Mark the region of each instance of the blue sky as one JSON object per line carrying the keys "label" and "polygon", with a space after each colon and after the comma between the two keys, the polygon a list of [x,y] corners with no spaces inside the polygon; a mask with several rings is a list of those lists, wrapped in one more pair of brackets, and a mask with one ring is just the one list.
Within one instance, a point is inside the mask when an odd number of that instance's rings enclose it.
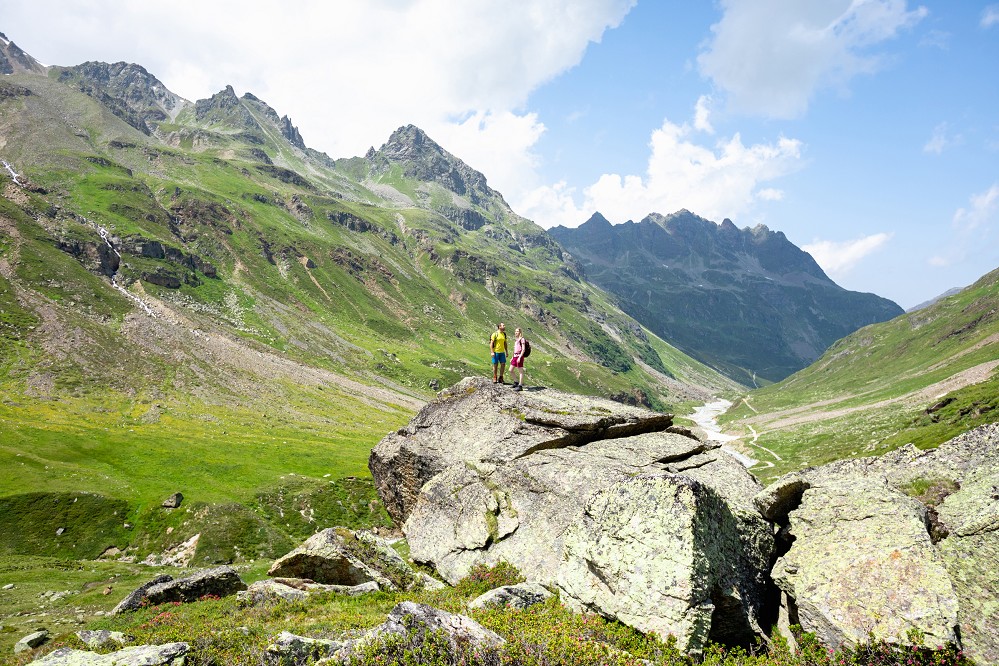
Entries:
{"label": "blue sky", "polygon": [[739,0],[680,2],[665,0],[548,0],[500,3],[489,0],[299,0],[293,3],[177,0],[167,5],[98,0],[77,3],[0,0],[0,31],[47,65],[120,60],[141,63],[175,92],[194,101],[227,86],[252,92],[294,119],[309,145],[342,158],[382,144],[396,127],[412,122],[485,175],[519,213],[545,226],[579,224],[597,209],[615,223],[685,208],[717,222],[728,216],[739,228],[763,223],[810,252],[836,282],[849,289],[876,293],[909,307],[999,268],[999,3],[967,0]]}

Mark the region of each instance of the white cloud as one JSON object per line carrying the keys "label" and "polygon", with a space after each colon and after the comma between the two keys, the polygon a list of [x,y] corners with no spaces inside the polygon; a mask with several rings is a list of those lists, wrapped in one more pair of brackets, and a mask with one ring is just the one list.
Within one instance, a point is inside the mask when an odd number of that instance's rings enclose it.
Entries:
{"label": "white cloud", "polygon": [[710,107],[711,99],[707,96],[701,96],[697,101],[695,108],[694,126],[697,130],[705,132],[709,134],[713,134],[714,130],[710,122]]}
{"label": "white cloud", "polygon": [[932,135],[923,148],[924,152],[938,155],[956,146],[961,145],[964,141],[964,137],[960,134],[951,134],[948,123],[941,123],[935,127]]}
{"label": "white cloud", "polygon": [[985,248],[992,248],[994,253],[995,241],[988,238],[999,225],[999,183],[995,183],[987,190],[979,194],[971,195],[968,208],[959,208],[955,213],[952,220],[953,233],[949,238],[942,252],[933,256],[928,260],[931,265],[939,267],[947,267],[966,260],[969,256],[978,254]]}
{"label": "white cloud", "polygon": [[516,210],[546,227],[558,225],[576,226],[585,221],[593,211],[599,211],[612,221],[639,219],[651,212],[668,214],[684,207],[715,221],[728,217],[736,218],[751,210],[758,201],[773,201],[780,198],[780,192],[772,188],[760,188],[761,184],[780,178],[801,167],[801,145],[799,141],[782,137],[772,144],[744,145],[739,134],[707,146],[698,143],[690,125],[676,125],[667,120],[652,135],[650,143],[651,150],[645,175],[604,174],[594,183],[584,189],[581,206],[575,203],[579,193],[563,184],[531,191],[513,202]]}
{"label": "white cloud", "polygon": [[[475,113],[491,119],[477,125],[492,137],[506,128],[515,133],[510,142],[522,142],[525,127],[537,122],[527,114],[518,123],[506,116],[525,102],[530,91],[580,62],[588,45],[621,21],[637,0],[538,0],[522,7],[488,0],[338,0],[301,0],[286,6],[274,0],[247,1],[225,0],[177,0],[169,4],[104,0],[73,3],[50,0],[17,3],[2,1],[5,26],[20,26],[12,38],[50,63],[75,64],[87,59],[141,63],[175,92],[192,100],[207,97],[230,83],[239,93],[252,92],[298,124],[307,143],[336,157],[362,154],[369,146],[381,144],[398,127],[411,122],[428,130]],[[469,150],[494,138],[476,138],[466,123],[453,133],[454,141],[468,141]],[[446,146],[464,158],[463,144]]]}
{"label": "white cloud", "polygon": [[987,5],[983,10],[980,22],[981,27],[986,29],[998,24],[999,24],[999,5]]}
{"label": "white cloud", "polygon": [[777,118],[793,118],[803,115],[816,92],[826,88],[843,88],[856,75],[875,72],[881,67],[881,60],[872,48],[914,25],[928,13],[923,6],[909,12],[906,0],[840,0],[831,2],[820,0],[721,0],[724,15],[712,28],[713,37],[698,58],[699,70],[728,95],[729,104],[737,111]]}
{"label": "white cloud", "polygon": [[436,141],[445,146],[460,146],[462,160],[476,168],[484,170],[488,175],[489,186],[504,194],[525,191],[534,185],[539,158],[531,151],[545,129],[534,114],[518,115],[511,112],[492,113],[476,112],[460,123],[441,122],[424,128]]}
{"label": "white cloud", "polygon": [[892,238],[892,234],[884,233],[878,233],[852,240],[839,242],[824,240],[818,240],[806,245],[802,245],[802,249],[809,253],[830,277],[835,278],[840,277],[848,273],[863,259],[886,244]]}

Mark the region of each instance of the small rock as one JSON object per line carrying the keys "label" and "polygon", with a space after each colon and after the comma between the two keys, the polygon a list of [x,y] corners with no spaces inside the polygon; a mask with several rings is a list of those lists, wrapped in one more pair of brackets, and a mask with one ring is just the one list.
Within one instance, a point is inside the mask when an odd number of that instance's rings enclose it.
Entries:
{"label": "small rock", "polygon": [[15,588],[15,585],[12,583],[4,585],[1,589],[4,590],[10,590]]}
{"label": "small rock", "polygon": [[183,496],[181,492],[176,492],[162,502],[161,506],[164,508],[174,509],[180,506],[183,500]]}
{"label": "small rock", "polygon": [[48,640],[49,633],[46,629],[41,629],[23,637],[15,644],[14,649],[15,654],[30,650],[38,647]]}
{"label": "small rock", "polygon": [[56,536],[60,536],[65,532],[65,528],[63,527],[61,527],[56,530]]}

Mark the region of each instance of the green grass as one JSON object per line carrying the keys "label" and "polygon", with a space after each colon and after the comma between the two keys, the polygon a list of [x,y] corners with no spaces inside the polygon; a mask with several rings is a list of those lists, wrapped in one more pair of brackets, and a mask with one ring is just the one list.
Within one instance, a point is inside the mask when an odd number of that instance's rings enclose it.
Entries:
{"label": "green grass", "polygon": [[764,480],[771,480],[784,473],[843,458],[878,455],[910,443],[920,448],[934,447],[972,428],[999,421],[999,373],[995,370],[968,386],[946,390],[947,383],[964,372],[980,373],[999,357],[999,271],[992,272],[961,293],[942,300],[928,308],[900,316],[894,320],[862,329],[832,345],[818,362],[779,383],[752,392],[739,401],[720,419],[727,428],[744,433],[746,441],[752,440],[750,426],[758,433],[757,444],[774,452],[780,460],[757,448],[751,453],[761,460],[774,463],[772,467],[758,466],[752,470]]}
{"label": "green grass", "polygon": [[[37,558],[14,563],[0,559],[0,581],[17,580],[11,606],[23,612],[34,608],[41,593],[56,588],[78,592],[66,599],[45,605],[54,635],[38,654],[63,646],[88,649],[72,632],[82,628],[117,630],[135,638],[135,644],[159,644],[185,640],[193,649],[186,662],[196,666],[207,664],[260,664],[268,644],[283,630],[302,636],[333,639],[354,635],[382,623],[390,610],[401,601],[410,600],[471,617],[506,640],[503,648],[469,650],[464,659],[448,651],[440,636],[410,636],[369,643],[351,664],[480,664],[593,666],[618,665],[691,666],[698,662],[714,666],[831,666],[835,664],[885,664],[902,663],[924,666],[970,665],[951,648],[900,648],[877,641],[849,650],[827,649],[810,636],[798,632],[799,652],[792,653],[783,639],[775,636],[769,649],[758,645],[752,652],[709,645],[700,661],[682,655],[671,640],[662,640],[592,614],[577,615],[562,607],[556,597],[522,611],[509,609],[469,610],[465,604],[484,590],[514,579],[486,571],[452,588],[434,592],[396,593],[381,592],[354,597],[333,594],[317,595],[305,601],[268,603],[240,609],[233,597],[147,607],[112,618],[95,618],[94,610],[111,608],[129,588],[156,575],[154,569],[141,576],[135,567],[94,563],[73,563]],[[0,634],[0,664],[22,664],[38,655],[11,656],[9,647],[25,630],[21,622]],[[261,578],[262,566],[241,572],[247,582]],[[79,620],[69,607],[84,606]],[[109,583],[113,588],[112,595],[100,595]]]}

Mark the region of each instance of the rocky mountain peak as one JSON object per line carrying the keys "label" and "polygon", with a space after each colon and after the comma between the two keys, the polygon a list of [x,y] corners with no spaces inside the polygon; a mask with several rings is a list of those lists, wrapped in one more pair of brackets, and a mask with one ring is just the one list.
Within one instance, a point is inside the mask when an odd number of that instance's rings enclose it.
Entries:
{"label": "rocky mountain peak", "polygon": [[297,127],[293,125],[291,119],[286,115],[279,120],[279,126],[283,135],[291,143],[297,147],[304,150],[306,146],[303,138]]}
{"label": "rocky mountain peak", "polygon": [[461,196],[467,197],[472,203],[479,203],[488,198],[501,198],[500,194],[489,187],[483,174],[473,169],[435,142],[421,129],[413,125],[406,125],[393,132],[388,141],[377,151],[369,152],[366,158],[374,163],[375,170],[379,169],[379,163],[385,166],[391,163],[404,165],[405,176],[422,180],[437,182],[449,190]]}
{"label": "rocky mountain peak", "polygon": [[684,351],[750,385],[758,376],[773,382],[810,364],[834,341],[867,324],[887,320],[902,313],[896,304],[872,295],[847,292],[830,280],[810,255],[796,246],[783,234],[761,226],[740,229],[729,219],[719,225],[684,209],[666,216],[653,212],[637,223],[605,224],[595,216],[576,230],[557,226],[548,232],[580,262],[587,278],[619,296],[624,310],[658,334],[677,343]]}
{"label": "rocky mountain peak", "polygon": [[0,74],[11,74],[28,73],[45,74],[47,68],[11,41],[4,34],[0,32],[0,67]]}
{"label": "rocky mountain peak", "polygon": [[226,88],[207,99],[198,100],[195,104],[195,117],[197,121],[212,125],[225,125],[237,130],[257,130],[262,129],[247,108],[242,104],[231,85],[227,85]]}

